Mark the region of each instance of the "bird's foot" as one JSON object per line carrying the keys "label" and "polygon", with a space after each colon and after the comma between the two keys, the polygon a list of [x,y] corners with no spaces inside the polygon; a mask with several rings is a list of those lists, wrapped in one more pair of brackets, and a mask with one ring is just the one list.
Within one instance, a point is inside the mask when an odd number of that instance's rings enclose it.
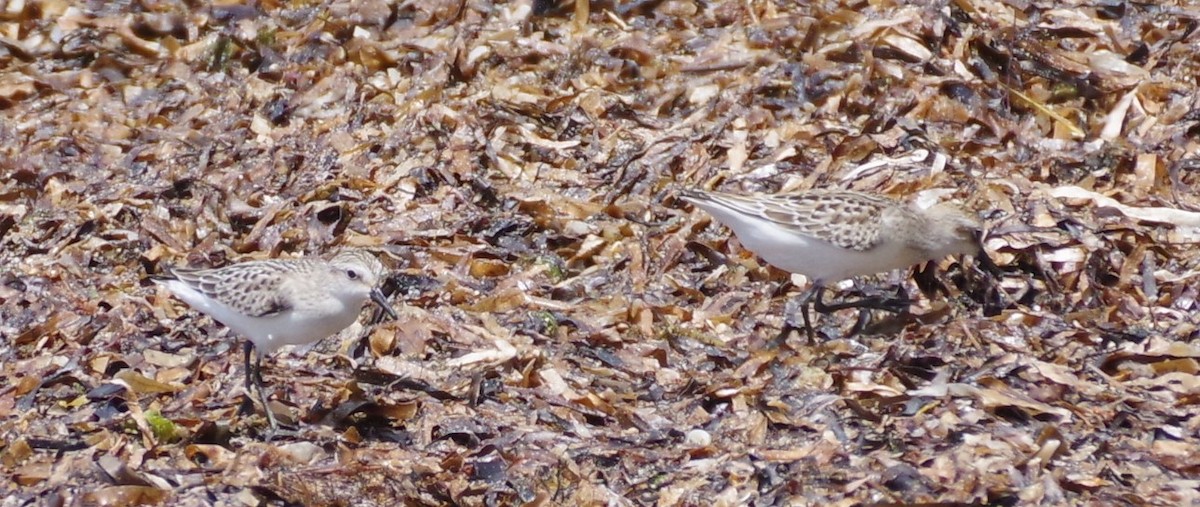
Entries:
{"label": "bird's foot", "polygon": [[[784,343],[789,335],[793,332],[798,332],[803,331],[808,338],[810,345],[816,343],[816,334],[809,315],[807,306],[809,303],[805,298],[799,299],[792,299],[785,303],[783,325],[778,335],[770,343],[772,347],[776,347]],[[797,319],[798,312],[801,318],[798,323]]]}
{"label": "bird's foot", "polygon": [[866,308],[872,308],[897,314],[901,314],[908,313],[909,309],[916,301],[908,298],[890,297],[880,297],[873,306],[869,306]]}
{"label": "bird's foot", "polygon": [[297,438],[300,434],[298,428],[285,425],[279,426],[277,422],[276,425],[270,426],[263,434],[263,441],[269,443],[276,439],[281,437],[286,438]]}
{"label": "bird's foot", "polygon": [[857,336],[865,330],[871,319],[871,313],[870,309],[864,308],[860,308],[858,317],[855,324],[846,335],[846,338]]}

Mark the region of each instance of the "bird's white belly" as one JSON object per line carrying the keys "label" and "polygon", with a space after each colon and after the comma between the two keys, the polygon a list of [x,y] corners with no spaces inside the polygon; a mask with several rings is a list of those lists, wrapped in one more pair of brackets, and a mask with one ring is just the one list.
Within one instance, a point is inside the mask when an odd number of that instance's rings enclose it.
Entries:
{"label": "bird's white belly", "polygon": [[346,308],[338,312],[331,312],[308,313],[296,311],[284,312],[271,317],[259,319],[251,323],[254,328],[254,332],[238,330],[233,324],[226,324],[245,336],[250,337],[259,351],[265,354],[270,354],[287,345],[303,345],[312,343],[335,334],[352,324],[358,318],[358,312]]}
{"label": "bird's white belly", "polygon": [[885,243],[867,251],[861,251],[842,248],[821,240],[792,233],[777,227],[766,227],[761,223],[754,223],[735,221],[730,224],[743,246],[760,256],[771,265],[789,272],[803,274],[811,279],[825,283],[831,283],[852,277],[884,272],[910,266],[921,260],[915,258],[915,252],[904,245],[896,242]]}
{"label": "bird's white belly", "polygon": [[167,286],[185,302],[223,324],[239,335],[251,341],[260,353],[270,354],[287,345],[300,345],[312,343],[332,335],[347,327],[357,319],[361,308],[349,308],[334,298],[324,299],[321,304],[296,307],[267,317],[254,317],[243,314],[218,302],[208,298],[184,284],[172,281]]}

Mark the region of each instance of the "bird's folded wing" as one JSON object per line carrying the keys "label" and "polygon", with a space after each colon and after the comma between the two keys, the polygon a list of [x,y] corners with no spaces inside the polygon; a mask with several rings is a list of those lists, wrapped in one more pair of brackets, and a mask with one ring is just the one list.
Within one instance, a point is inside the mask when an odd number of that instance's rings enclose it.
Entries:
{"label": "bird's folded wing", "polygon": [[288,310],[293,306],[279,290],[280,278],[256,276],[243,270],[224,269],[224,268],[200,270],[181,268],[168,268],[174,278],[215,301],[243,314],[253,317],[268,317]]}
{"label": "bird's folded wing", "polygon": [[860,251],[868,251],[878,246],[881,240],[881,231],[888,213],[895,209],[892,202],[881,198],[875,199],[856,193],[831,191],[827,192],[812,191],[798,194],[779,194],[759,197],[754,203],[758,214],[767,220],[790,231],[815,238],[845,249]]}

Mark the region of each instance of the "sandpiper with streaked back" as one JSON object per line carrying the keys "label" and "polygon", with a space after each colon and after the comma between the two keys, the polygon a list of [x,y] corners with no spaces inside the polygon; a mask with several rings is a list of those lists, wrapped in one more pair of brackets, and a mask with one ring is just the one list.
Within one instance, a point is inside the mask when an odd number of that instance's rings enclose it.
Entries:
{"label": "sandpiper with streaked back", "polygon": [[[374,255],[364,250],[352,249],[342,251],[327,261],[317,257],[250,261],[212,269],[168,268],[169,275],[154,280],[192,307],[212,317],[248,340],[244,344],[246,388],[256,387],[272,430],[276,430],[278,425],[262,385],[260,370],[263,355],[274,353],[284,346],[310,344],[341,331],[356,320],[368,299],[373,301],[392,317],[396,315],[377,286],[384,276],[384,266]],[[255,363],[251,363],[251,348],[258,351]]]}
{"label": "sandpiper with streaked back", "polygon": [[789,272],[803,274],[812,281],[812,288],[799,299],[808,338],[815,339],[807,307],[811,300],[818,313],[860,307],[899,311],[896,304],[882,301],[863,301],[828,305],[821,301],[825,285],[849,278],[885,272],[957,254],[973,254],[987,267],[993,267],[982,246],[982,224],[978,219],[952,203],[943,203],[924,209],[881,196],[845,190],[816,190],[784,194],[747,196],[684,189],[679,196],[713,215],[718,221],[732,229],[743,246],[760,256],[770,264]]}

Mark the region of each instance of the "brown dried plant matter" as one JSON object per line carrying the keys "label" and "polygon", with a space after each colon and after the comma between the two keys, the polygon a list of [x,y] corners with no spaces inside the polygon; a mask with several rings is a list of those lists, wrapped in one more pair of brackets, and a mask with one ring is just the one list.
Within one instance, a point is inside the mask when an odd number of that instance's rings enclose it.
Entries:
{"label": "brown dried plant matter", "polygon": [[[578,2],[536,11],[529,1],[499,2],[70,2],[0,2],[0,414],[1,495],[12,505],[302,503],[312,505],[696,505],[985,503],[1030,505],[1193,504],[1196,500],[1197,289],[1200,171],[1193,170],[1196,65],[1190,3],[1002,2]],[[915,322],[895,321],[851,338],[765,349],[792,294],[771,294],[784,278],[670,197],[680,187],[718,188],[743,194],[843,188],[924,203],[967,199],[991,227],[986,249],[1006,271],[998,284],[1010,306],[992,316],[957,262],[938,263],[940,296],[913,307]],[[240,260],[319,254],[358,246],[383,252],[397,269],[383,284],[400,318],[321,341],[310,354],[283,355],[264,373],[290,402],[279,414],[306,422],[297,435],[267,443],[256,437],[263,419],[245,409],[239,361],[223,328],[160,297],[146,278],[168,265],[221,266]],[[852,315],[834,314],[821,324],[848,329]],[[914,291],[911,279],[887,280]]]}

